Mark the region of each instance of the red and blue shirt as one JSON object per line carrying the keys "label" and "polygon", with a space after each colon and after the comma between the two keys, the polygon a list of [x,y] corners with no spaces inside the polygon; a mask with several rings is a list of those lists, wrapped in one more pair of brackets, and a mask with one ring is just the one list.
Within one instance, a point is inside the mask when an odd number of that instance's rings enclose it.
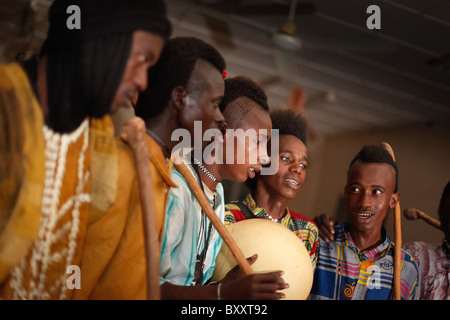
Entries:
{"label": "red and blue shirt", "polygon": [[[393,299],[394,249],[394,245],[390,240],[385,229],[382,228],[383,243],[372,249],[361,252],[355,245],[349,231],[349,221],[335,227],[335,241],[327,243],[319,237],[318,259],[312,288],[309,299],[314,300],[388,300]],[[418,298],[418,269],[413,257],[402,249],[401,262],[401,300],[409,300]]]}

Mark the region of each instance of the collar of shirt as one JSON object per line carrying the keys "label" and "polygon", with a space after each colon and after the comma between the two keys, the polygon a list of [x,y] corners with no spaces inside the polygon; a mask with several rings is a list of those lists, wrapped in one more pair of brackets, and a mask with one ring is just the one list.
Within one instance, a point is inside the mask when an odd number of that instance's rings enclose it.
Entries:
{"label": "collar of shirt", "polygon": [[[243,201],[244,204],[248,206],[253,215],[258,218],[262,218],[269,219],[268,214],[266,213],[264,208],[262,208],[258,207],[255,201],[250,193],[247,195]],[[291,216],[288,208],[286,206],[285,213],[282,218],[278,220],[278,224],[279,223],[284,226],[288,226],[291,222]]]}
{"label": "collar of shirt", "polygon": [[336,239],[340,238],[342,242],[345,242],[345,245],[351,249],[354,253],[358,255],[360,261],[373,260],[377,260],[381,258],[386,255],[389,251],[391,247],[392,243],[388,237],[386,229],[383,226],[381,231],[384,241],[376,247],[369,250],[359,250],[356,246],[351,236],[349,228],[350,222],[346,222],[341,225],[336,227],[335,230],[337,235]]}

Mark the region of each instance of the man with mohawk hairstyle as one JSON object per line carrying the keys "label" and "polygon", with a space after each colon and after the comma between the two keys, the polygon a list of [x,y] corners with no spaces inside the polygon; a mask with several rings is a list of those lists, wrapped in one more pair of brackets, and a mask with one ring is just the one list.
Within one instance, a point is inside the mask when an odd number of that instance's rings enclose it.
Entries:
{"label": "man with mohawk hairstyle", "polygon": [[[324,240],[321,235],[319,239],[318,260],[311,292],[310,299],[315,300],[386,300],[393,299],[394,251],[394,244],[389,238],[383,223],[389,209],[393,209],[399,200],[398,183],[398,169],[397,165],[387,150],[379,146],[371,145],[365,145],[351,162],[347,174],[347,181],[344,193],[349,219],[350,220],[334,227],[334,241]],[[418,272],[417,266],[413,258],[407,252],[402,249],[401,262],[401,300],[417,299],[419,293]]]}
{"label": "man with mohawk hairstyle", "polygon": [[[197,299],[201,300],[212,299],[240,299],[273,300],[283,298],[285,293],[279,292],[288,286],[282,278],[283,271],[278,271],[244,276],[238,267],[232,269],[221,282],[214,285],[208,285],[215,268],[215,260],[223,243],[222,239],[209,220],[194,197],[185,179],[178,171],[174,170],[170,178],[179,186],[170,190],[167,206],[162,244],[160,263],[161,281],[161,290],[163,299]],[[225,80],[225,95],[220,107],[230,129],[255,130],[256,136],[248,142],[227,132],[223,139],[217,139],[211,144],[223,145],[216,150],[227,150],[226,145],[231,143],[230,139],[236,139],[231,155],[234,161],[230,162],[223,158],[220,164],[208,158],[196,160],[194,152],[182,160],[198,181],[206,196],[217,215],[223,222],[225,209],[223,188],[220,180],[229,179],[243,182],[262,168],[261,163],[268,161],[266,152],[254,162],[250,162],[250,153],[258,153],[258,147],[265,151],[267,142],[270,137],[271,125],[266,96],[263,90],[251,80],[245,77],[237,77]],[[236,162],[239,148],[245,153],[245,163],[240,164]],[[247,259],[252,263],[258,259],[255,255]],[[215,153],[207,156],[215,157]]]}

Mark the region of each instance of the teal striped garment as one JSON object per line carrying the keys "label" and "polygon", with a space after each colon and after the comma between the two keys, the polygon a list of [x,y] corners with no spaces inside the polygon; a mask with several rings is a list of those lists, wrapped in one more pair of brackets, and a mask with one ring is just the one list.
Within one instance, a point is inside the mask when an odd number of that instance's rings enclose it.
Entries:
{"label": "teal striped garment", "polygon": [[[194,278],[195,263],[197,254],[197,245],[201,251],[204,246],[204,239],[199,240],[199,235],[202,211],[200,206],[190,189],[186,181],[178,171],[174,169],[171,174],[171,179],[177,184],[178,188],[171,188],[168,196],[161,247],[160,262],[160,285],[167,281],[175,285],[190,286]],[[216,230],[212,227],[211,237],[204,262],[204,271],[203,284],[212,277],[215,267],[215,261],[222,244],[222,239]],[[224,191],[220,182],[213,193],[204,183],[203,185],[207,197],[221,221],[223,222],[225,209],[224,198]],[[209,228],[210,220],[206,218],[206,228]],[[195,177],[196,176],[190,165],[186,164]],[[214,195],[217,203],[213,206]]]}

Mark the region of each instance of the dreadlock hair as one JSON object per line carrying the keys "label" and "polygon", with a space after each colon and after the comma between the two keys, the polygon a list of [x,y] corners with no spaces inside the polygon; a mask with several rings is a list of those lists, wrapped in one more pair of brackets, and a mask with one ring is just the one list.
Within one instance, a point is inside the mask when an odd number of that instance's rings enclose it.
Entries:
{"label": "dreadlock hair", "polygon": [[179,86],[186,88],[192,75],[197,60],[204,59],[210,63],[222,74],[225,68],[226,64],[222,56],[214,47],[199,39],[191,37],[177,37],[169,40],[164,48],[156,65],[149,69],[148,74],[148,89],[140,94],[135,109],[136,115],[146,120],[160,114],[167,105],[170,100],[173,89]]}
{"label": "dreadlock hair", "polygon": [[[47,125],[57,132],[66,133],[75,130],[86,117],[100,118],[111,112],[111,104],[121,82],[131,50],[133,32],[137,30],[144,30],[160,36],[164,39],[168,38],[171,32],[171,26],[166,14],[166,4],[161,0],[148,1],[142,0],[118,0],[113,2],[109,0],[76,0],[72,1],[62,0],[54,0],[48,11],[49,26],[47,37],[41,49],[40,57],[47,56],[47,91],[49,115],[46,120]],[[66,23],[69,2],[78,5],[83,13],[82,24],[82,29],[76,30],[70,30]],[[25,68],[31,80],[35,81],[37,63],[35,59]]]}
{"label": "dreadlock hair", "polygon": [[[48,47],[44,53],[48,57],[47,64],[48,103],[49,113],[46,123],[52,130],[62,133],[71,132],[77,128],[86,117],[100,118],[109,112],[114,97],[123,75],[131,48],[132,40],[132,33],[110,34],[78,44],[65,47],[59,46]],[[37,68],[37,60],[32,60],[25,68],[30,75],[30,70]]]}
{"label": "dreadlock hair", "polygon": [[363,147],[350,163],[349,170],[356,161],[360,161],[364,163],[383,163],[388,164],[394,168],[395,172],[395,186],[394,193],[398,192],[398,168],[396,163],[393,159],[389,152],[385,149],[379,146],[373,145],[367,145]]}

